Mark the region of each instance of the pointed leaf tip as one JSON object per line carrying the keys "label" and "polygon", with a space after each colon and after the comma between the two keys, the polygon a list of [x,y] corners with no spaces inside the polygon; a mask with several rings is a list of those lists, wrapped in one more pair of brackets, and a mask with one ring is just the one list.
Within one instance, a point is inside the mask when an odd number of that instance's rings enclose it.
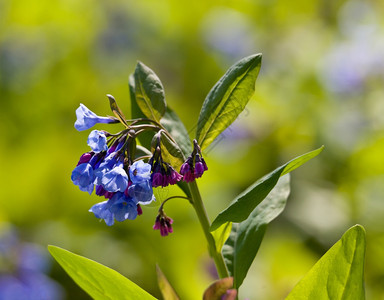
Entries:
{"label": "pointed leaf tip", "polygon": [[356,299],[365,299],[364,280],[365,239],[365,229],[360,225],[355,225],[348,230],[337,243],[333,245],[305,276],[293,289],[286,299],[290,300],[303,299],[317,299],[322,300],[335,299],[339,300]]}
{"label": "pointed leaf tip", "polygon": [[48,250],[55,259],[73,280],[94,299],[124,299],[128,300],[132,299],[143,300],[155,300],[155,298],[128,279],[116,271],[103,265],[91,260],[58,247],[49,245]]}

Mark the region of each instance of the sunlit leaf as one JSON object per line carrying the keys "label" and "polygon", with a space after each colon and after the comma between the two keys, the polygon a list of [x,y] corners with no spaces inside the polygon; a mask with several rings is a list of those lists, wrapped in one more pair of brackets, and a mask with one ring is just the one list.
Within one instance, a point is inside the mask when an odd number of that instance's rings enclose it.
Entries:
{"label": "sunlit leaf", "polygon": [[219,252],[221,252],[221,250],[225,242],[228,238],[231,232],[232,227],[232,223],[231,222],[227,222],[223,224],[220,227],[213,231],[211,233],[214,238],[215,242],[216,250]]}
{"label": "sunlit leaf", "polygon": [[157,278],[159,287],[162,294],[164,300],[179,300],[179,298],[177,294],[163,273],[158,265],[156,265]]}
{"label": "sunlit leaf", "polygon": [[246,220],[238,224],[233,224],[232,230],[230,236],[223,247],[222,251],[226,265],[230,275],[234,277],[234,287],[238,289],[244,280],[251,265],[258,251],[266,230],[268,224],[273,220],[284,210],[290,190],[289,179],[289,173],[279,179],[278,183],[269,194],[254,210]]}
{"label": "sunlit leaf", "polygon": [[320,148],[302,155],[281,166],[257,181],[232,201],[232,203],[223,211],[219,214],[213,222],[210,230],[213,231],[226,222],[241,222],[245,220],[259,203],[266,197],[276,184],[279,178],[285,174],[295,169],[316,156],[323,150],[323,147]]}
{"label": "sunlit leaf", "polygon": [[[185,159],[182,151],[176,142],[176,141],[172,140],[165,132],[162,132],[160,136],[160,143],[161,153],[164,161],[170,164],[177,170],[179,170]],[[158,141],[158,135],[155,135],[152,141],[152,152],[154,152],[156,145],[157,147]]]}
{"label": "sunlit leaf", "polygon": [[203,104],[199,117],[197,127],[196,138],[202,150],[206,148],[213,140],[233,122],[244,109],[246,105],[254,93],[256,80],[260,69],[262,54],[257,54],[244,58],[229,68],[222,78],[216,83],[207,96]]}
{"label": "sunlit leaf", "polygon": [[[143,113],[136,102],[135,79],[133,74],[132,73],[129,77],[129,85],[131,108],[131,119],[134,119],[147,118]],[[146,131],[137,136],[138,140],[140,141],[141,145],[149,149],[151,145],[151,143],[154,133],[150,131]]]}
{"label": "sunlit leaf", "polygon": [[[228,290],[232,289],[233,285],[233,279],[232,277],[228,277],[216,281],[209,286],[204,293],[203,298],[203,300],[221,300],[223,295],[225,295]],[[237,294],[235,290],[234,292],[235,292],[232,298],[225,298],[228,299],[235,299]]]}
{"label": "sunlit leaf", "polygon": [[168,106],[166,112],[160,121],[161,125],[167,130],[174,139],[183,153],[186,158],[192,153],[192,145],[187,131],[183,123],[175,112],[170,108]]}
{"label": "sunlit leaf", "polygon": [[131,281],[114,270],[96,262],[81,256],[77,255],[58,247],[52,246],[48,246],[48,249],[51,254],[64,269],[73,280],[93,298],[103,300],[108,299],[113,300],[117,299],[136,300],[152,300],[156,299]]}
{"label": "sunlit leaf", "polygon": [[166,105],[165,98],[164,89],[160,80],[154,72],[148,67],[139,61],[134,72],[135,86],[135,94],[136,102],[138,106],[146,117],[153,120],[159,122],[161,118],[166,112]]}
{"label": "sunlit leaf", "polygon": [[286,299],[289,300],[307,299],[326,300],[348,300],[352,299],[361,300],[365,299],[364,280],[365,239],[365,229],[360,225],[355,225],[346,232],[343,236],[312,268],[307,274],[293,289]]}

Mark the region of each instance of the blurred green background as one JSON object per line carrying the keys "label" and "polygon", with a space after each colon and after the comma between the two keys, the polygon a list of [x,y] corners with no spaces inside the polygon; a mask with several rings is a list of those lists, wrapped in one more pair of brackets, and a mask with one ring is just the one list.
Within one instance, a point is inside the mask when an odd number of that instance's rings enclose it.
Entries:
{"label": "blurred green background", "polygon": [[[113,94],[124,112],[129,116],[130,105],[127,81],[138,59],[151,67],[164,83],[168,103],[181,117],[192,137],[201,105],[210,89],[231,65],[244,56],[263,52],[263,65],[256,86],[256,94],[240,117],[204,154],[210,170],[198,181],[211,220],[239,193],[260,177],[292,158],[323,145],[327,146],[321,155],[293,173],[291,194],[286,210],[270,227],[240,294],[241,299],[282,299],[328,248],[353,224],[360,223],[367,229],[366,285],[367,299],[384,299],[384,34],[384,1],[270,1],[262,0],[204,1],[146,0],[142,1],[42,0],[37,2],[0,0],[0,48],[1,142],[0,147],[1,181],[0,223],[14,225],[19,229],[24,240],[42,245],[53,244],[93,259],[119,271],[155,296],[160,297],[156,282],[155,264],[158,263],[183,299],[200,299],[204,290],[213,279],[211,262],[207,254],[205,240],[193,210],[185,200],[175,200],[166,205],[166,213],[174,219],[174,233],[164,239],[153,228],[157,207],[144,208],[144,214],[136,219],[108,227],[87,211],[99,198],[79,191],[71,182],[70,175],[82,153],[88,151],[86,140],[89,132],[77,132],[74,128],[75,110],[81,102],[99,115],[111,114],[106,94]],[[66,288],[66,299],[90,299],[71,280],[56,263],[50,274]],[[163,190],[164,195],[173,191]]]}

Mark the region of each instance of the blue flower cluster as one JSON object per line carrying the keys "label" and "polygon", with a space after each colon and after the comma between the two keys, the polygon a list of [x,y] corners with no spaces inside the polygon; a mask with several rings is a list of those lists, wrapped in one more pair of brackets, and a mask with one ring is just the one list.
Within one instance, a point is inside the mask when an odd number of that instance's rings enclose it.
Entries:
{"label": "blue flower cluster", "polygon": [[[82,155],[71,176],[73,183],[78,186],[80,190],[88,192],[90,195],[95,190],[96,195],[103,196],[108,200],[96,204],[90,210],[98,219],[103,219],[108,226],[113,225],[115,220],[122,222],[128,219],[132,220],[142,213],[140,205],[147,205],[156,199],[153,195],[151,176],[151,166],[142,160],[131,163],[129,159],[125,155],[130,138],[128,133],[120,135],[118,139],[113,135],[109,140],[106,138],[112,136],[107,132],[103,131],[93,130],[89,135],[87,142],[92,150]],[[99,117],[83,105],[81,105],[76,112],[77,120],[74,127],[79,130],[84,130],[89,128],[98,123],[113,123],[114,119]]]}
{"label": "blue flower cluster", "polygon": [[[92,130],[88,137],[87,143],[91,150],[81,156],[77,165],[71,175],[72,182],[82,190],[91,194],[95,191],[96,195],[105,197],[106,200],[96,204],[89,210],[98,218],[104,220],[108,226],[114,225],[115,220],[121,222],[128,219],[132,220],[142,213],[141,205],[146,205],[156,200],[153,194],[153,187],[162,187],[175,184],[181,180],[188,182],[200,177],[207,168],[196,141],[194,141],[194,149],[191,155],[182,166],[182,176],[169,163],[163,160],[160,144],[155,147],[152,156],[147,155],[136,157],[136,136],[145,130],[156,130],[158,141],[164,129],[159,126],[157,127],[152,124],[141,124],[146,120],[134,120],[131,125],[121,119],[122,115],[118,119],[111,117],[101,117],[97,115],[82,104],[76,111],[77,119],[75,123],[75,128],[80,131],[89,129],[99,123],[116,123],[120,121],[126,128],[117,134],[111,134],[106,131]],[[162,236],[172,232],[171,219],[163,217],[164,213],[161,211],[155,225],[156,229],[162,229]],[[149,159],[148,163],[144,163],[144,159]]]}

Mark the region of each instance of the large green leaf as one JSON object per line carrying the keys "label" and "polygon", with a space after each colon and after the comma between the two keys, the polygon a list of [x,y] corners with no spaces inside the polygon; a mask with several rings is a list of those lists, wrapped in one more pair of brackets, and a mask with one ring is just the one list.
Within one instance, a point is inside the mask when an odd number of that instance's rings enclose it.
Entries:
{"label": "large green leaf", "polygon": [[156,270],[157,274],[158,284],[164,300],[179,300],[179,297],[171,285],[162,271],[158,265],[156,265]]}
{"label": "large green leaf", "polygon": [[135,94],[136,102],[138,106],[146,117],[153,120],[159,122],[161,118],[166,112],[166,103],[165,98],[164,89],[160,80],[154,72],[148,67],[139,61],[134,72],[135,86]]}
{"label": "large green leaf", "polygon": [[171,108],[167,107],[166,112],[160,121],[161,125],[167,130],[174,139],[183,153],[186,158],[192,153],[192,145],[190,140],[189,135],[183,123],[175,112]]}
{"label": "large green leaf", "polygon": [[232,201],[230,205],[216,217],[211,226],[210,230],[214,231],[223,224],[227,222],[241,222],[245,220],[259,203],[266,197],[276,184],[279,178],[285,174],[292,171],[311,159],[317,156],[323,149],[322,147],[296,158],[281,166],[257,181]]}
{"label": "large green leaf", "polygon": [[[177,170],[179,170],[181,166],[184,162],[185,158],[182,151],[176,142],[176,141],[172,140],[164,131],[162,131],[160,137],[160,145],[162,157],[164,161],[170,164]],[[155,148],[158,144],[158,136],[157,134],[153,137],[152,144],[152,152],[154,152]]]}
{"label": "large green leaf", "polygon": [[151,300],[156,299],[138,286],[114,270],[84,257],[77,255],[58,247],[52,246],[47,246],[51,254],[64,269],[73,280],[93,298],[102,300],[109,299],[113,300],[117,299],[136,300]]}
{"label": "large green leaf", "polygon": [[[132,73],[129,77],[129,85],[131,108],[131,118],[134,119],[146,118],[146,117],[141,110],[138,105],[136,100],[136,96],[135,79],[133,74]],[[142,133],[137,137],[141,144],[143,146],[149,149],[151,145],[151,143],[154,133],[150,131],[147,131]]]}
{"label": "large green leaf", "polygon": [[222,251],[229,274],[234,277],[234,288],[238,289],[244,280],[251,265],[258,251],[266,230],[268,224],[273,220],[284,210],[290,190],[289,179],[289,174],[284,175],[286,176],[281,177],[276,185],[266,198],[258,205],[246,220],[238,224],[233,224],[230,236],[223,247]]}
{"label": "large green leaf", "polygon": [[365,237],[365,229],[360,225],[355,225],[346,232],[343,236],[312,268],[307,274],[293,289],[286,299],[289,300],[309,299],[324,300],[361,300],[365,299],[364,282]]}
{"label": "large green leaf", "polygon": [[254,93],[256,80],[260,69],[262,54],[256,54],[251,56],[244,58],[229,68],[222,78],[216,83],[207,96],[203,104],[199,117],[197,127],[196,138],[202,150],[206,148],[213,140],[233,122],[244,109],[246,105]]}

